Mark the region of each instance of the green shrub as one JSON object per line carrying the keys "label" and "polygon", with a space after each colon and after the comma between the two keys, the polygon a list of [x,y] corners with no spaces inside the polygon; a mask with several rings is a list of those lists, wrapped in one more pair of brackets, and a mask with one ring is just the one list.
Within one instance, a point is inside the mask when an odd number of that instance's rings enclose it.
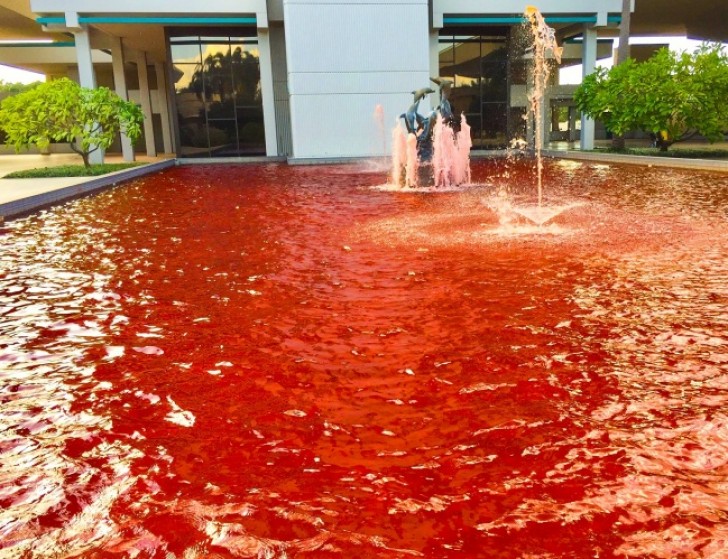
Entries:
{"label": "green shrub", "polygon": [[29,90],[7,98],[0,103],[0,127],[6,133],[6,143],[13,146],[18,151],[36,145],[42,150],[52,142],[68,142],[72,149],[81,156],[86,167],[90,166],[89,156],[94,150],[109,148],[121,130],[133,141],[140,136],[143,119],[142,111],[136,104],[123,100],[115,93],[104,87],[93,89],[83,88],[66,77],[55,81],[43,83]]}
{"label": "green shrub", "polygon": [[88,167],[84,165],[72,165],[38,168],[27,170],[17,171],[4,176],[3,178],[47,178],[70,177],[96,176],[111,173],[140,165],[140,163],[120,163],[118,164],[104,164],[92,165]]}

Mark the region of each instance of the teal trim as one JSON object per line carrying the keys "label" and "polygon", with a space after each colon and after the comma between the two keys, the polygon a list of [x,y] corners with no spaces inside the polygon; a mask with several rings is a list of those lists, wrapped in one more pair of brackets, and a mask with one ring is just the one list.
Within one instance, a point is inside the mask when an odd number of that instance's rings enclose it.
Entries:
{"label": "teal trim", "polygon": [[204,25],[225,24],[248,25],[255,25],[257,21],[256,17],[150,17],[135,17],[113,16],[86,17],[82,16],[78,18],[80,23],[96,24],[111,23],[134,24],[183,24]]}
{"label": "teal trim", "polygon": [[519,24],[524,21],[524,17],[443,17],[443,24]]}
{"label": "teal trim", "polygon": [[[79,23],[84,24],[154,24],[177,25],[185,24],[194,25],[255,25],[257,21],[256,17],[228,17],[224,16],[218,17],[164,17],[152,16],[146,17],[142,16],[138,17],[114,16],[79,16]],[[36,21],[41,24],[65,24],[65,17],[57,17],[39,17]]]}
{"label": "teal trim", "polygon": [[76,43],[72,41],[66,42],[39,42],[30,42],[8,43],[0,43],[0,48],[9,47],[13,48],[22,47],[30,47],[34,48],[41,47],[74,47]]}
{"label": "teal trim", "polygon": [[[522,24],[525,18],[524,16],[509,16],[505,17],[497,16],[475,16],[471,17],[443,17],[444,24],[449,24],[453,25],[464,24],[468,25],[477,24]],[[597,17],[595,16],[545,16],[546,23],[597,23]],[[621,16],[608,16],[607,23],[621,23]]]}
{"label": "teal trim", "polygon": [[51,24],[60,24],[65,25],[65,19],[64,15],[59,17],[40,17],[36,19],[37,23],[44,25]]}

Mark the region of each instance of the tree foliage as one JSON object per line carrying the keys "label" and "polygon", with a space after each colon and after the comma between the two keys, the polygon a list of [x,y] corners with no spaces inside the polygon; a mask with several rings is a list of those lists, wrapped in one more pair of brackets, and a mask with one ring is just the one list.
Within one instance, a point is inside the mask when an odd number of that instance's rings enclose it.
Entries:
{"label": "tree foliage", "polygon": [[121,130],[133,141],[140,136],[143,117],[141,110],[136,104],[123,100],[115,93],[104,87],[94,89],[84,88],[66,78],[41,84],[32,89],[5,99],[0,105],[0,127],[6,132],[6,143],[15,147],[17,151],[35,145],[43,149],[53,142],[68,142],[73,150],[81,156],[86,167],[90,166],[89,155],[98,149],[107,149]]}
{"label": "tree foliage", "polygon": [[43,82],[37,81],[28,84],[20,82],[6,82],[0,78],[0,93],[5,93],[14,94],[21,93],[28,90],[33,88],[41,84]]}
{"label": "tree foliage", "polygon": [[704,44],[692,53],[675,53],[663,48],[647,61],[638,63],[631,59],[608,70],[601,68],[584,79],[574,96],[578,108],[590,117],[602,121],[608,130],[619,135],[635,130],[642,130],[654,134],[661,149],[666,150],[672,143],[687,139],[698,132],[711,142],[720,141],[728,130],[728,57],[722,44]]}

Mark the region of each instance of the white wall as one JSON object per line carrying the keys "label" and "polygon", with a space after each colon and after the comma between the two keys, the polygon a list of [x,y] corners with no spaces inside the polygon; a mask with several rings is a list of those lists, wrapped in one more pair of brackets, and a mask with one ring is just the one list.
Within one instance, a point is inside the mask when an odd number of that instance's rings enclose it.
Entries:
{"label": "white wall", "polygon": [[[294,158],[357,157],[382,154],[382,135],[373,116],[377,103],[384,107],[386,135],[398,117],[412,102],[411,91],[429,85],[428,0],[284,0],[285,32]],[[427,108],[423,102],[422,113]]]}

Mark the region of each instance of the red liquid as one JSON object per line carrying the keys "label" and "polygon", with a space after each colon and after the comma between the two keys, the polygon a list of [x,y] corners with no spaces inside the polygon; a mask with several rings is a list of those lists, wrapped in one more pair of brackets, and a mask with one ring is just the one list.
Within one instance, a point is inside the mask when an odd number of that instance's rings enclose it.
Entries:
{"label": "red liquid", "polygon": [[384,173],[364,173],[352,166],[292,167],[275,165],[177,168],[6,226],[0,272],[0,557],[136,557],[440,558],[723,557],[728,546],[728,176],[568,163],[546,165],[545,199],[580,203],[537,231],[514,213],[499,217],[491,208],[498,186],[508,186],[515,200],[534,199],[531,164],[473,163],[473,180],[484,186],[452,193],[393,193],[370,188],[385,181]]}

